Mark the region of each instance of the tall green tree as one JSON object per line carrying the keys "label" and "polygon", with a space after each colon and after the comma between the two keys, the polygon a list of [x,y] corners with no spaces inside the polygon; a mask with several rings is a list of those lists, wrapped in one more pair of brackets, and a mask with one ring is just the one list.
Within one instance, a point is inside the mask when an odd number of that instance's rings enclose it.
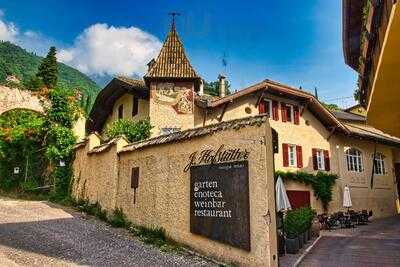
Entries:
{"label": "tall green tree", "polygon": [[47,55],[42,61],[39,67],[38,68],[38,73],[35,75],[38,77],[42,80],[43,84],[47,86],[49,88],[55,88],[57,84],[58,78],[58,70],[56,54],[56,47],[52,46],[49,51]]}

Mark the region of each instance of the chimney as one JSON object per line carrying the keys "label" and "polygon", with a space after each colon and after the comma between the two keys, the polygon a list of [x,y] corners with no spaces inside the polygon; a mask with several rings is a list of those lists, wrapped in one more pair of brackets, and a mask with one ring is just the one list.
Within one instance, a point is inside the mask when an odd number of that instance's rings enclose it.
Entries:
{"label": "chimney", "polygon": [[198,94],[200,96],[204,95],[204,82],[201,78],[200,80],[200,84]]}
{"label": "chimney", "polygon": [[154,58],[152,59],[151,60],[147,65],[148,66],[148,70],[149,72],[155,63],[156,62]]}
{"label": "chimney", "polygon": [[220,74],[218,77],[219,81],[219,96],[222,97],[220,98],[225,97],[226,93],[225,85],[225,81],[226,77],[224,75]]}

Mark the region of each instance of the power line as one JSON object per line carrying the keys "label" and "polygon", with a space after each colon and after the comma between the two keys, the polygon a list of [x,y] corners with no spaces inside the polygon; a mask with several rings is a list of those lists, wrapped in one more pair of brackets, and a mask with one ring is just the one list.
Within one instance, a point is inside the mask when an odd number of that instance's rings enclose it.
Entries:
{"label": "power line", "polygon": [[327,101],[335,101],[340,100],[351,99],[355,98],[353,96],[349,96],[347,97],[343,97],[328,99],[325,100]]}

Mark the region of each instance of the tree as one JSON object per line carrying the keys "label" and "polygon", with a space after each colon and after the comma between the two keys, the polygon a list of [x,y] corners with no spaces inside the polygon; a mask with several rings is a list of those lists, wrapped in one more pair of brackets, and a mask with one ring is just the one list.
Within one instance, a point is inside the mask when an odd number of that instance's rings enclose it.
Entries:
{"label": "tree", "polygon": [[42,80],[43,84],[49,88],[53,88],[56,87],[58,78],[58,69],[56,55],[56,47],[52,46],[49,51],[47,55],[42,61],[39,67],[38,68],[38,73],[35,75],[38,77]]}
{"label": "tree", "polygon": [[339,106],[335,104],[333,104],[321,102],[324,107],[331,111],[339,111],[341,110]]}
{"label": "tree", "polygon": [[[211,82],[204,81],[204,93],[207,94],[214,96],[218,96],[219,94],[219,80]],[[226,81],[225,79],[225,83],[226,95],[231,94],[230,89],[229,91],[230,85],[230,84],[227,79]]]}

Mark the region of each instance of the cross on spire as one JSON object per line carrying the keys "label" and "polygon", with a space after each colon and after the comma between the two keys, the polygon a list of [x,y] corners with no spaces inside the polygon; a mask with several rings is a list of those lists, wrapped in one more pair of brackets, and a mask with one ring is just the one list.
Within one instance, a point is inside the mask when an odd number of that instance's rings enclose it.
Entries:
{"label": "cross on spire", "polygon": [[172,17],[171,29],[175,30],[176,26],[175,25],[175,17],[180,15],[180,13],[176,12],[169,12],[171,13],[167,13]]}

